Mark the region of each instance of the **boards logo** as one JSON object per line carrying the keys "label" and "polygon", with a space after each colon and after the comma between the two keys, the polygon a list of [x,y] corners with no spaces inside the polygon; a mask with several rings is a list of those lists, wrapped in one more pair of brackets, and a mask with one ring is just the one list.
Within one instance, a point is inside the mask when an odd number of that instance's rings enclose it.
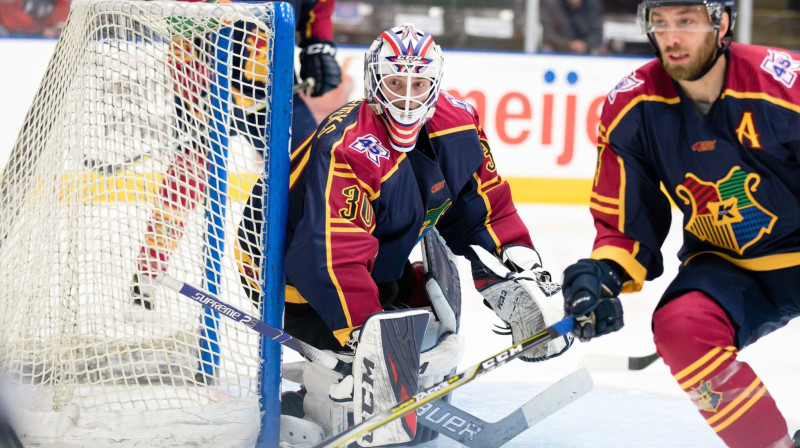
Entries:
{"label": "boards logo", "polygon": [[691,205],[692,215],[684,228],[702,241],[706,241],[716,246],[741,254],[748,248],[760,240],[764,234],[769,234],[778,218],[759,204],[752,195],[761,181],[760,175],[743,171],[738,165],[731,169],[726,177],[716,183],[703,181],[693,174],[686,174],[686,180],[675,188],[677,196],[681,198],[686,205]]}
{"label": "boards logo", "polygon": [[444,180],[435,184],[431,189],[431,193],[435,194],[435,193],[439,191],[444,187],[445,182]]}

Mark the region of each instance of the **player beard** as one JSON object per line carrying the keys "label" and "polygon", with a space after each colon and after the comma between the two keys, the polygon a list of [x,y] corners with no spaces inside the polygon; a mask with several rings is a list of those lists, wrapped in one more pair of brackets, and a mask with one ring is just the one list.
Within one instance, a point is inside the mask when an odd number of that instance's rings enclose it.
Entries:
{"label": "player beard", "polygon": [[[669,75],[675,80],[695,80],[705,69],[707,64],[713,57],[717,49],[714,33],[709,33],[708,37],[698,49],[696,57],[690,59],[689,63],[683,64],[672,64],[667,57],[662,57],[663,66]],[[680,51],[683,49],[677,46],[675,47],[669,47],[664,50],[662,54],[672,51]]]}

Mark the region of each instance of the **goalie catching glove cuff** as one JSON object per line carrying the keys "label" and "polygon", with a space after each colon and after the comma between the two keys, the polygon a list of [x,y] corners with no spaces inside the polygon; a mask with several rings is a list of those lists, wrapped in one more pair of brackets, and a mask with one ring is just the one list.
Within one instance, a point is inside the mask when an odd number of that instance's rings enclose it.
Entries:
{"label": "goalie catching glove cuff", "polygon": [[337,87],[342,81],[341,70],[335,58],[336,52],[336,45],[331,41],[324,41],[317,37],[313,37],[301,44],[300,61],[300,77],[305,80],[310,78],[314,79],[313,87],[311,91],[311,96],[316,97],[320,96]]}
{"label": "goalie catching glove cuff", "polygon": [[573,332],[583,341],[588,341],[594,337],[617,331],[624,326],[622,305],[617,297],[621,291],[623,282],[621,274],[608,263],[599,260],[587,259],[582,259],[565,270],[563,280],[563,294],[565,298],[564,307],[566,313],[576,317],[578,324]]}
{"label": "goalie catching glove cuff", "polygon": [[[518,343],[537,334],[564,317],[561,300],[558,294],[560,286],[552,281],[549,273],[542,269],[540,257],[534,249],[523,246],[510,246],[504,249],[500,259],[478,246],[472,246],[480,261],[473,261],[473,277],[476,287],[483,296],[485,304],[495,311],[496,315],[505,322],[511,333],[513,343]],[[573,339],[571,334],[552,341],[546,345],[532,350],[519,358],[528,362],[539,361],[555,357],[565,352],[571,345]]]}

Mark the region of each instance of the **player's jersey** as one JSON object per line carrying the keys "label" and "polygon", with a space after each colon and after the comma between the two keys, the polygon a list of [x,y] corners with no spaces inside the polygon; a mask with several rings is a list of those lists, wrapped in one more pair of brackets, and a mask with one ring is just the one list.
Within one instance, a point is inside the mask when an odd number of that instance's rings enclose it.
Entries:
{"label": "player's jersey", "polygon": [[487,141],[472,106],[442,92],[434,115],[421,132],[416,148],[406,154],[390,149],[389,137],[380,118],[361,100],[348,103],[322,122],[312,145],[300,148],[291,155],[289,229],[286,268],[287,278],[300,294],[287,293],[287,303],[304,303],[305,297],[340,339],[374,312],[381,311],[376,284],[397,280],[413,248],[428,230],[436,226],[456,254],[470,254],[469,244],[478,244],[491,251],[509,244],[532,245],[529,235],[512,202],[509,186],[497,173]]}
{"label": "player's jersey", "polygon": [[[270,51],[267,45],[270,37],[254,25],[249,25],[246,30],[236,27],[232,37],[233,47],[232,52],[233,56],[231,81],[234,100],[237,106],[246,109],[251,109],[259,106],[259,102],[266,97],[266,86],[268,82],[269,75],[266,62],[270,56]],[[324,40],[331,40],[333,36],[332,14],[335,6],[335,0],[296,0],[292,2],[297,14],[296,27],[299,45],[310,39],[316,38]],[[265,61],[261,65],[258,61]]]}
{"label": "player's jersey", "polygon": [[670,203],[661,192],[661,183],[671,199],[683,212],[684,244],[678,255],[682,263],[690,263],[693,256],[703,253],[712,253],[748,270],[772,270],[800,264],[800,79],[800,56],[778,49],[732,43],[727,54],[727,70],[722,93],[705,116],[701,116],[656,59],[621,80],[607,97],[602,113],[598,135],[598,165],[590,204],[597,232],[592,258],[614,260],[627,270],[633,281],[625,283],[625,291],[639,290],[644,280],[658,277],[663,270],[660,248],[669,230],[671,217]]}

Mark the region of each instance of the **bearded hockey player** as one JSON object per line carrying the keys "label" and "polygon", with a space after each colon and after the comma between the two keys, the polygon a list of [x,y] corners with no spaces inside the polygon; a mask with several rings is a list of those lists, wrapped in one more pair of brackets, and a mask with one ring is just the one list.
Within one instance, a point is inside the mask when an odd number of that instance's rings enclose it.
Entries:
{"label": "bearded hockey player", "polygon": [[[291,154],[288,248],[285,261],[287,280],[285,328],[288,333],[319,348],[330,350],[353,362],[354,375],[343,378],[334,372],[322,373],[311,363],[303,372],[304,378],[312,368],[329,381],[303,382],[307,390],[303,404],[306,416],[325,428],[326,433],[337,433],[346,426],[350,407],[355,424],[417,393],[420,341],[424,333],[420,309],[432,306],[420,287],[420,273],[407,259],[416,245],[435,227],[455,254],[470,258],[473,278],[486,303],[507,325],[514,342],[526,339],[564,316],[556,289],[530,291],[518,283],[492,274],[474,254],[469,245],[477,245],[501,258],[514,271],[531,270],[544,281],[550,278],[512,201],[509,185],[499,175],[474,107],[440,90],[444,57],[430,35],[408,24],[382,32],[365,54],[365,98],[345,105],[322,121],[310,144]],[[260,266],[261,184],[255,185],[238,240],[243,252],[254,254],[250,266]],[[364,447],[408,442],[416,436],[415,414],[380,428],[358,442]],[[525,356],[529,362],[562,354],[572,342],[564,337]],[[250,285],[258,285],[257,270],[243,266]]]}
{"label": "bearded hockey player", "polygon": [[584,341],[620,329],[623,324],[619,293],[639,291],[645,281],[657,278],[664,271],[660,249],[670,229],[671,206],[662,189],[683,213],[683,246],[678,254],[681,264],[678,274],[664,294],[652,318],[655,346],[674,377],[718,436],[731,448],[787,448],[792,446],[786,422],[765,385],[748,364],[737,359],[739,351],[800,315],[800,216],[797,202],[800,195],[800,57],[783,49],[729,43],[737,12],[733,1],[689,1],[645,0],[639,5],[638,22],[657,51],[658,58],[625,77],[609,94],[602,110],[598,136],[598,162],[590,207],[597,233],[590,259],[580,260],[565,271],[563,282],[566,310],[581,322],[575,333]]}

